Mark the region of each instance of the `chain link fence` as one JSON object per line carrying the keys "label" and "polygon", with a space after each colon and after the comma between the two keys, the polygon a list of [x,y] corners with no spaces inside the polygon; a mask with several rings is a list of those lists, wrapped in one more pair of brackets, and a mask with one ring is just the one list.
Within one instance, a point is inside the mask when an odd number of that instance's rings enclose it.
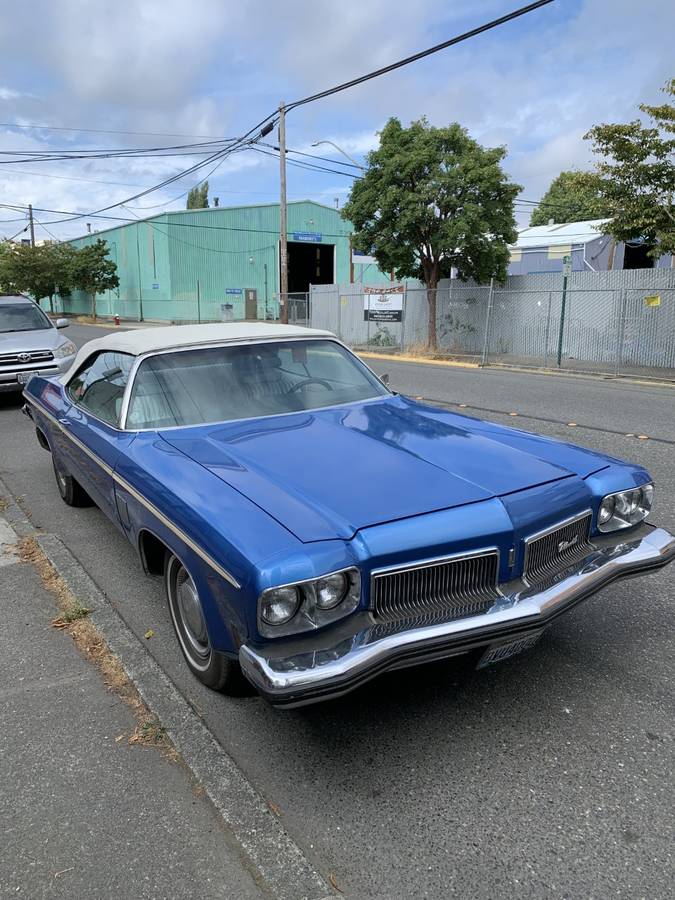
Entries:
{"label": "chain link fence", "polygon": [[[611,288],[585,285],[603,283],[603,279],[570,279],[564,286],[559,275],[556,289],[551,289],[552,278],[518,277],[517,287],[493,285],[473,285],[455,281],[443,283],[436,293],[437,355],[489,365],[509,365],[618,375],[634,374],[675,380],[675,271],[665,270],[646,280],[643,286],[635,282],[635,272],[625,274],[631,278],[612,278],[627,285]],[[429,304],[426,290],[418,285],[408,286],[402,298],[400,317],[391,321],[391,313],[373,317],[373,297],[355,285],[343,286],[327,285],[311,289],[310,325],[334,331],[347,345],[362,351],[429,354]],[[620,276],[623,272],[590,274]],[[523,287],[528,283],[542,286]]]}

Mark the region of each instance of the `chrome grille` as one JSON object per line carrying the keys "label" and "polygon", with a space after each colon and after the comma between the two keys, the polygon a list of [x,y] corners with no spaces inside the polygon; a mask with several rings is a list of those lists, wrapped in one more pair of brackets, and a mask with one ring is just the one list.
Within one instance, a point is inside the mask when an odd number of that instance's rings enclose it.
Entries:
{"label": "chrome grille", "polygon": [[49,350],[40,350],[38,351],[15,352],[7,354],[0,354],[0,367],[9,366],[28,366],[35,363],[42,363],[52,361],[54,357],[53,353]]}
{"label": "chrome grille", "polygon": [[587,555],[590,550],[589,539],[592,512],[588,511],[526,540],[525,551],[524,576],[529,583],[537,582],[557,574],[571,564]]}
{"label": "chrome grille", "polygon": [[440,614],[452,619],[478,614],[491,607],[497,596],[498,552],[495,550],[429,562],[373,574],[371,578],[371,606],[375,619],[380,622],[415,619],[421,615]]}

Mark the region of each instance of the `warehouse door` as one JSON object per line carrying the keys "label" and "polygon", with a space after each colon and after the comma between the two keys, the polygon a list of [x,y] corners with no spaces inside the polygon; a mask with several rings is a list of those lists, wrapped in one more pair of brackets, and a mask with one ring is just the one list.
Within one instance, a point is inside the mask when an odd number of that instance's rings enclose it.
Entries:
{"label": "warehouse door", "polygon": [[288,242],[288,286],[289,293],[307,293],[311,284],[334,284],[334,258],[335,246],[331,244]]}
{"label": "warehouse door", "polygon": [[257,297],[257,291],[254,289],[245,289],[245,319],[250,321],[257,320],[258,316]]}

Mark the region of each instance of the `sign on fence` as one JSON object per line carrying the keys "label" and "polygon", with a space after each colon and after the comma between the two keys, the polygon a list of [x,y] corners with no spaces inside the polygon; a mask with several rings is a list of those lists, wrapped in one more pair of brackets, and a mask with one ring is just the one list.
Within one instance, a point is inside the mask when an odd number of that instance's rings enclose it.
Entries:
{"label": "sign on fence", "polygon": [[371,287],[364,287],[364,321],[395,322],[401,322],[403,313],[403,302],[405,291],[405,285],[397,285],[392,287],[375,286]]}
{"label": "sign on fence", "polygon": [[644,302],[645,306],[650,307],[659,307],[661,304],[661,296],[658,294],[652,294],[644,297]]}

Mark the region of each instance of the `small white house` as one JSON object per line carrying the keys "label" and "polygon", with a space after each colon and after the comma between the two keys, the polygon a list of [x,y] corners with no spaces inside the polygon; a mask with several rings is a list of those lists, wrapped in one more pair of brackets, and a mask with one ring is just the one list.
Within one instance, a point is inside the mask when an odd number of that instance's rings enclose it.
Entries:
{"label": "small white house", "polygon": [[603,228],[608,220],[598,219],[579,222],[526,227],[519,232],[518,239],[510,248],[509,275],[539,274],[561,271],[564,257],[571,256],[573,271],[600,271],[630,269],[669,268],[673,267],[673,256],[667,255],[656,260],[646,254],[650,245],[640,238],[634,241],[616,243],[612,237],[604,233]]}

